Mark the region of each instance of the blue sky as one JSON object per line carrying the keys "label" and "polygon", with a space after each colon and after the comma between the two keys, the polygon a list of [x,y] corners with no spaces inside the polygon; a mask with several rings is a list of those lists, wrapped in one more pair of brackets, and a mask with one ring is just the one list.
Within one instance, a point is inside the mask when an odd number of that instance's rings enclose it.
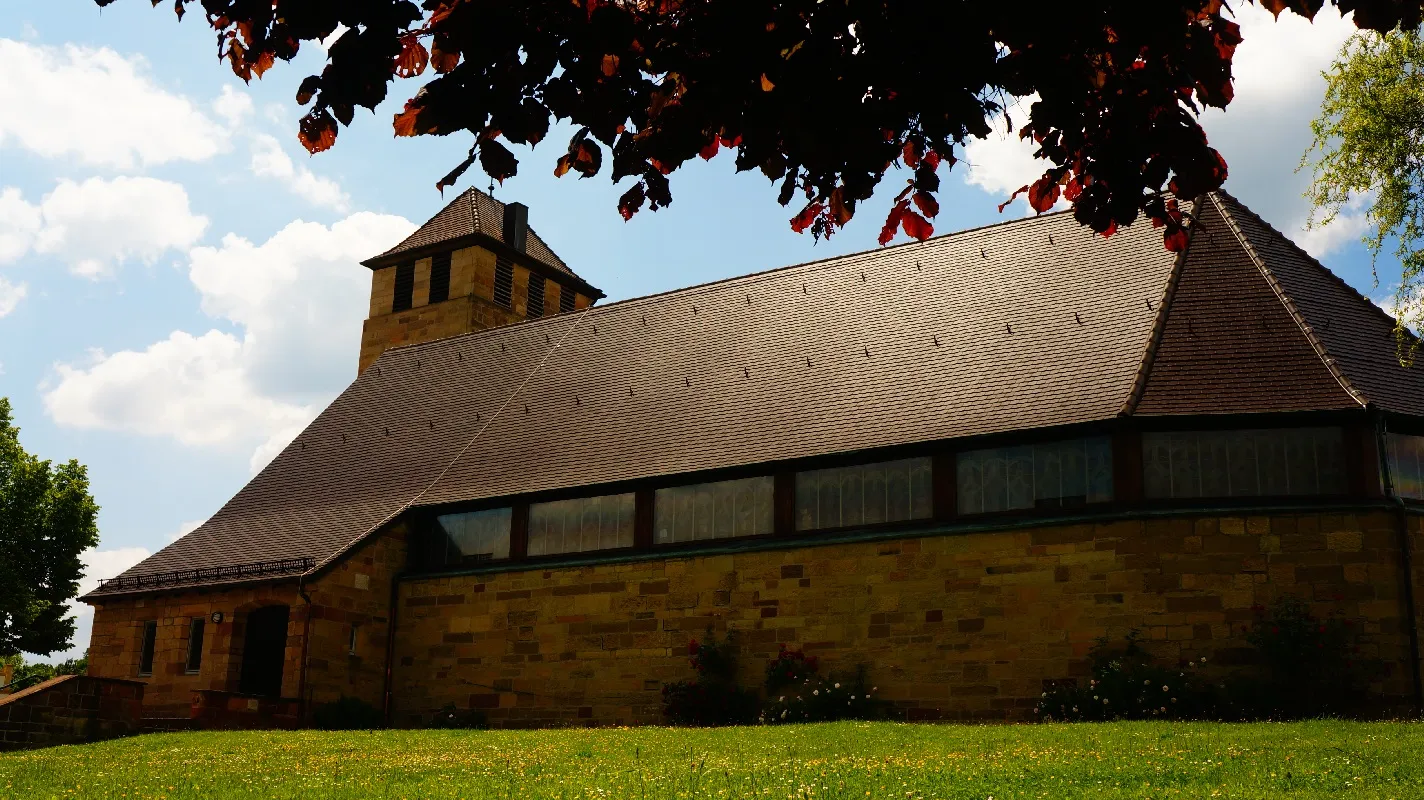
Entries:
{"label": "blue sky", "polygon": [[[0,6],[0,225],[0,394],[10,397],[25,447],[49,459],[76,458],[88,466],[100,514],[101,546],[87,556],[90,585],[157,550],[213,513],[354,377],[370,274],[356,262],[393,244],[444,204],[433,184],[469,149],[466,137],[395,139],[389,120],[422,79],[400,82],[375,115],[361,110],[333,150],[311,159],[296,144],[295,87],[325,56],[316,46],[247,86],[215,59],[214,38],[197,8],[180,24],[167,4],[122,0],[102,11],[90,0],[51,0]],[[531,224],[574,269],[614,300],[873,247],[898,177],[888,176],[882,197],[862,208],[847,230],[822,243],[791,232],[772,186],[758,173],[735,175],[729,154],[673,175],[674,204],[624,223],[614,207],[621,190],[606,179],[553,178],[552,167],[571,131],[557,126],[534,152],[518,148],[521,174],[496,189],[496,196],[531,206]],[[1349,216],[1325,231],[1303,232],[1305,175],[1295,172],[1324,86],[1318,76],[1352,27],[1326,9],[1312,26],[1287,14],[1279,24],[1252,5],[1241,10],[1245,42],[1237,52],[1237,99],[1228,113],[1208,113],[1207,130],[1232,167],[1227,188],[1367,295],[1387,297],[1394,265],[1384,263],[1381,287],[1373,286],[1359,217]],[[1017,139],[973,143],[945,182],[937,231],[947,232],[1024,214],[1021,201],[1000,215],[995,206],[1039,171]],[[89,616],[80,608],[78,648],[87,642]],[[473,168],[456,190],[488,182]]]}

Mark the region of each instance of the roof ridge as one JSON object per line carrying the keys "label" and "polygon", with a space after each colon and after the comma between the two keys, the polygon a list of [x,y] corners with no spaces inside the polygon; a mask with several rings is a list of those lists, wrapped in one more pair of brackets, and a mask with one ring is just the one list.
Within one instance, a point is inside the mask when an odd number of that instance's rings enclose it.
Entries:
{"label": "roof ridge", "polygon": [[[1119,416],[1124,417],[1134,414],[1145,390],[1165,328],[1168,312],[1173,303],[1179,281],[1197,226],[1194,219],[1188,227],[1188,243],[1177,255],[1168,276],[1163,296],[1159,303],[1159,307],[1132,387],[1119,412]],[[1197,198],[1193,203],[1193,216],[1201,206],[1201,198]]]}
{"label": "roof ridge", "polygon": [[[1280,238],[1286,245],[1303,257],[1316,271],[1325,275],[1336,284],[1353,295],[1374,313],[1383,316],[1393,325],[1397,321],[1376,303],[1327,267],[1292,239],[1232,195],[1223,189],[1218,189],[1215,193],[1223,196],[1237,208],[1250,216],[1258,223]],[[1415,334],[1406,330],[1411,337]]]}
{"label": "roof ridge", "polygon": [[[1370,402],[1344,373],[1290,296],[1237,222],[1227,204],[1215,190],[1208,195],[1269,286],[1285,308],[1324,365],[1340,386],[1349,396],[1362,406],[1367,406]],[[1290,240],[1267,223],[1268,229],[1277,236],[1288,241]],[[1247,208],[1234,198],[1226,195],[1234,205]],[[1260,216],[1248,211],[1259,220]]]}
{"label": "roof ridge", "polygon": [[570,335],[595,307],[591,305],[586,307],[575,316],[560,337],[548,345],[539,359],[524,377],[503,400],[493,413],[488,415],[460,449],[451,456],[439,473],[399,507],[342,547],[317,563],[302,575],[313,574],[338,561],[414,506],[434,487],[439,483],[475,442],[479,440],[536,375],[543,369],[554,352],[561,348]]}
{"label": "roof ridge", "polygon": [[[837,255],[718,279],[701,283],[613,301],[596,307],[600,312],[622,306],[631,306],[641,302],[661,299],[684,293],[692,293],[741,282],[755,283],[798,269],[829,266],[830,262],[920,246],[955,237],[1013,225],[1025,225],[1070,214],[1070,210],[1038,214],[954,231],[920,241],[910,241]],[[425,341],[393,346],[382,353],[402,351],[468,337],[473,337],[561,318],[566,314],[557,314],[549,316],[525,319],[492,327]]]}

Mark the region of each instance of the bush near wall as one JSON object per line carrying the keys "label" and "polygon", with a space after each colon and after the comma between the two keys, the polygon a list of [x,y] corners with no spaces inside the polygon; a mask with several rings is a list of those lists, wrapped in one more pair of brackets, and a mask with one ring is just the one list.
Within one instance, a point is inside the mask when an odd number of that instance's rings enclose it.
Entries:
{"label": "bush near wall", "polygon": [[1114,646],[1102,638],[1091,653],[1091,674],[1085,685],[1067,678],[1045,692],[1036,709],[1042,721],[1178,719],[1203,720],[1284,720],[1358,715],[1366,708],[1368,680],[1381,669],[1377,663],[1360,659],[1355,641],[1360,626],[1340,616],[1316,617],[1300,598],[1284,597],[1270,607],[1256,606],[1254,623],[1241,630],[1257,656],[1255,662],[1221,680],[1210,681],[1203,673],[1207,658],[1182,662],[1175,668],[1153,662],[1149,653],[1140,644],[1139,631],[1131,631],[1122,644]]}

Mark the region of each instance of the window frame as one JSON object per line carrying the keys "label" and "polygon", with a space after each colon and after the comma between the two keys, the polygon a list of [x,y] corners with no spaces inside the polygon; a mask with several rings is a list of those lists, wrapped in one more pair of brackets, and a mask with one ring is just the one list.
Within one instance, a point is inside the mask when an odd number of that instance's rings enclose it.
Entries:
{"label": "window frame", "polygon": [[140,630],[138,672],[139,677],[151,677],[153,673],[153,666],[155,658],[157,626],[157,620],[145,620],[142,625]]}
{"label": "window frame", "polygon": [[[1370,480],[1377,483],[1379,464],[1366,463],[1374,452],[1372,424],[1359,414],[1345,411],[1117,419],[958,438],[623,481],[455,503],[418,510],[413,516],[432,520],[439,515],[506,507],[512,508],[510,556],[474,565],[445,564],[432,566],[412,560],[411,572],[423,575],[450,573],[536,569],[539,565],[586,561],[672,558],[679,554],[771,540],[813,544],[819,539],[847,535],[890,535],[927,529],[1032,524],[1036,521],[1173,508],[1189,513],[1195,508],[1225,509],[1240,506],[1328,504],[1380,497],[1378,486],[1370,494]],[[1144,433],[1198,430],[1250,430],[1305,427],[1341,427],[1345,435],[1344,469],[1347,495],[1163,499],[1145,497],[1142,439]],[[959,514],[957,462],[960,453],[995,448],[1052,443],[1094,437],[1107,437],[1111,455],[1112,500],[1073,505],[1016,509]],[[923,518],[797,531],[795,485],[797,472],[919,458],[930,458],[931,516]],[[769,475],[773,480],[773,532],[766,534],[663,543],[655,542],[656,493],[662,489]],[[527,553],[528,517],[531,504],[626,493],[635,493],[634,546],[532,556]]]}
{"label": "window frame", "polygon": [[[1297,505],[1317,500],[1328,503],[1361,498],[1368,495],[1358,474],[1358,442],[1352,442],[1352,429],[1347,421],[1313,421],[1297,420],[1292,424],[1253,424],[1253,420],[1245,420],[1238,424],[1210,424],[1211,420],[1194,420],[1197,424],[1186,426],[1156,426],[1139,431],[1141,495],[1140,506],[1147,509],[1193,507],[1231,508],[1267,505]],[[1192,497],[1165,497],[1149,495],[1146,456],[1146,435],[1182,433],[1233,433],[1275,430],[1317,429],[1338,428],[1341,434],[1341,492],[1330,493],[1211,495]],[[1275,420],[1260,419],[1262,423]]]}

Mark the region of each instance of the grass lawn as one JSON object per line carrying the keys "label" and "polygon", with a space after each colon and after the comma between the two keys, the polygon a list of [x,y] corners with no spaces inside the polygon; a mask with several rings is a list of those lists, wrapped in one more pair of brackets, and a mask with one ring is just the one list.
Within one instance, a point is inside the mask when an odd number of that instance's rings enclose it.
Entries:
{"label": "grass lawn", "polygon": [[544,798],[988,798],[1424,798],[1424,724],[1319,722],[1284,724],[1135,723],[998,726],[947,726],[865,723],[697,730],[659,728],[496,732],[471,731],[279,732],[155,734],[91,745],[0,754],[0,797],[31,798],[509,798],[513,800]]}

